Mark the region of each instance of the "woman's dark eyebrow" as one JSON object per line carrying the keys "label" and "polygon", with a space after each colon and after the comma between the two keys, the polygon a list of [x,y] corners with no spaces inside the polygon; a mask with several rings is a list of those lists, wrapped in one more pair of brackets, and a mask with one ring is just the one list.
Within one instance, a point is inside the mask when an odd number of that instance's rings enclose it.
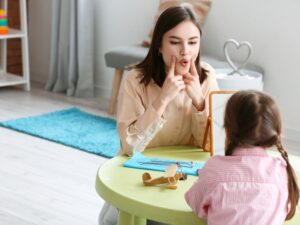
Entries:
{"label": "woman's dark eyebrow", "polygon": [[[169,36],[169,39],[174,39],[181,40],[181,38],[176,36]],[[194,37],[190,37],[189,40],[193,39],[197,39],[200,37],[196,36],[192,36]]]}
{"label": "woman's dark eyebrow", "polygon": [[169,39],[182,39],[176,36],[169,36]]}

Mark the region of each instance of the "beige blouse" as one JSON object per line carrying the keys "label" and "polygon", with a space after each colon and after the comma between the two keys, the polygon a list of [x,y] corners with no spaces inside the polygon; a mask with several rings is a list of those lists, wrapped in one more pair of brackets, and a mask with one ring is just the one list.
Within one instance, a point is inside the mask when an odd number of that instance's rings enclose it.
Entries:
{"label": "beige blouse", "polygon": [[206,120],[208,113],[209,92],[219,90],[214,71],[209,64],[202,62],[201,66],[209,71],[207,79],[203,82],[202,87],[203,95],[205,98],[205,110],[201,112],[197,111],[188,95],[185,91],[180,92],[176,98],[169,103],[161,118],[152,106],[153,101],[157,98],[161,91],[161,88],[153,80],[146,86],[140,83],[140,77],[138,70],[132,70],[128,75],[124,81],[119,94],[117,120],[117,127],[121,142],[121,147],[120,154],[126,154],[131,155],[133,151],[142,151],[147,147],[178,145],[182,145],[189,144],[201,147],[202,145]]}

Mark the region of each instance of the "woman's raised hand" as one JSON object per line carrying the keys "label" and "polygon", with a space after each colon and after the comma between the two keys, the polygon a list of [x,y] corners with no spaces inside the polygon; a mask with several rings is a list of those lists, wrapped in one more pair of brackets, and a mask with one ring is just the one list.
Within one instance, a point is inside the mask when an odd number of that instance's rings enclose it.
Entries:
{"label": "woman's raised hand", "polygon": [[171,101],[176,97],[179,92],[185,88],[185,84],[183,80],[183,76],[181,75],[175,75],[175,73],[176,57],[174,56],[173,55],[171,65],[168,72],[165,80],[162,87],[161,97],[162,101],[168,104]]}
{"label": "woman's raised hand", "polygon": [[157,99],[153,102],[153,106],[160,115],[162,115],[162,114],[169,103],[170,102],[176,97],[179,92],[185,89],[185,84],[183,80],[183,76],[181,75],[175,75],[175,73],[176,57],[174,56],[173,55],[171,65],[168,72],[165,80],[163,84],[161,93],[160,94]]}
{"label": "woman's raised hand", "polygon": [[192,58],[191,57],[190,66],[190,72],[188,73],[183,75],[183,80],[186,86],[186,91],[190,98],[191,98],[194,105],[197,109],[197,110],[202,111],[204,108],[204,99],[198,73],[194,62],[196,61]]}

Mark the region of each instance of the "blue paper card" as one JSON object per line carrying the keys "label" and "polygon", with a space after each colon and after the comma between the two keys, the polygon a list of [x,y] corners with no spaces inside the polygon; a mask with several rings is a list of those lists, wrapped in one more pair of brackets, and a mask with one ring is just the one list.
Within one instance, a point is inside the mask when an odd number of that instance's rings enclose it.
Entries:
{"label": "blue paper card", "polygon": [[178,172],[182,172],[186,174],[191,175],[197,176],[198,175],[197,170],[203,168],[205,162],[192,162],[181,160],[172,159],[154,158],[150,158],[146,157],[140,153],[138,152],[132,156],[130,160],[126,161],[123,165],[125,167],[133,168],[150,170],[159,171],[165,171],[167,167],[168,167],[172,164],[176,164],[180,165],[177,169]]}

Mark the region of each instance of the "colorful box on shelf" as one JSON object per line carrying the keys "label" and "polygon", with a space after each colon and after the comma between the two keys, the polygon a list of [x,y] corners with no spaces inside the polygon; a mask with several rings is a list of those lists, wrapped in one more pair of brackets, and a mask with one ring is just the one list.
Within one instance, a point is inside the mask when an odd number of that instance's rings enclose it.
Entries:
{"label": "colorful box on shelf", "polygon": [[5,10],[1,9],[0,10],[0,35],[8,34],[8,21],[7,19]]}
{"label": "colorful box on shelf", "polygon": [[0,17],[0,26],[7,26],[8,24],[8,23],[7,19],[1,19]]}
{"label": "colorful box on shelf", "polygon": [[0,16],[6,16],[5,10],[1,9],[0,10]]}
{"label": "colorful box on shelf", "polygon": [[8,27],[6,26],[0,26],[0,34],[8,34]]}

